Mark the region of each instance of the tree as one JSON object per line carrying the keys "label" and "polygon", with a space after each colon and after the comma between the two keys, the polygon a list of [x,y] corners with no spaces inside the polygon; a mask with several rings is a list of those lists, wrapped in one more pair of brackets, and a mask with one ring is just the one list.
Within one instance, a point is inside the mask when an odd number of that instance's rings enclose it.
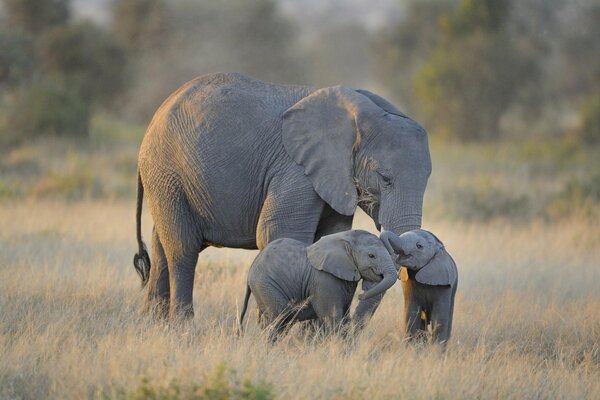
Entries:
{"label": "tree", "polygon": [[81,100],[78,93],[71,88],[49,80],[44,80],[19,89],[12,97],[7,106],[9,112],[7,118],[7,125],[4,129],[4,142],[17,142],[30,138],[48,134],[60,136],[85,136],[88,131],[89,120],[91,116],[89,104]]}
{"label": "tree", "polygon": [[[261,79],[278,82],[299,81],[298,77],[301,73],[300,63],[294,51],[294,27],[279,13],[276,0],[177,0],[164,3],[165,8],[162,13],[167,34],[159,36],[166,42],[155,48],[138,46],[131,66],[136,72],[127,96],[130,100],[124,112],[127,117],[146,122],[165,98],[181,84],[200,75],[217,71],[234,71],[248,74]],[[113,15],[113,29],[121,36],[124,31],[118,26],[129,25],[132,32],[141,32],[137,43],[155,43],[151,33],[142,29],[146,22],[142,13],[131,12],[125,16]],[[164,4],[158,0],[118,0],[115,11],[127,4]]]}
{"label": "tree", "polygon": [[41,48],[41,58],[45,72],[52,75],[56,79],[77,92],[82,100],[90,104],[107,104],[115,95],[124,84],[125,76],[126,56],[125,52],[110,35],[88,22],[84,22],[62,26],[54,30],[43,40]]}
{"label": "tree", "polygon": [[88,22],[73,23],[69,21],[69,0],[4,0],[6,12],[6,22],[0,30],[0,89],[0,129],[3,141],[12,142],[48,133],[58,135],[87,135],[91,114],[96,107],[109,105],[123,87],[126,55],[110,34]]}
{"label": "tree", "polygon": [[450,12],[455,5],[455,0],[413,0],[408,3],[403,19],[393,26],[382,30],[373,41],[376,58],[375,69],[376,76],[382,84],[399,103],[406,107],[409,113],[419,113],[414,100],[414,89],[413,84],[415,77],[428,58],[440,39],[439,19]]}
{"label": "tree", "polygon": [[113,4],[113,14],[112,29],[121,42],[126,46],[128,50],[138,53],[151,50],[161,46],[168,42],[169,24],[169,20],[168,11],[164,0],[116,0]]}
{"label": "tree", "polygon": [[421,111],[437,132],[464,140],[497,138],[500,134],[500,120],[511,104],[519,98],[520,90],[533,80],[538,70],[536,61],[519,42],[512,37],[506,27],[511,5],[509,0],[465,0],[451,13],[440,20],[441,39],[429,58],[420,69],[415,80],[415,94]]}
{"label": "tree", "polygon": [[600,144],[600,96],[596,96],[587,101],[583,106],[580,113],[581,119],[581,125],[577,133],[578,138],[585,144],[592,145]]}
{"label": "tree", "polygon": [[8,17],[9,23],[23,30],[36,36],[54,27],[65,24],[69,20],[70,14],[70,0],[4,0],[5,7]]}
{"label": "tree", "polygon": [[409,113],[414,114],[423,121],[433,133],[465,140],[498,138],[501,134],[500,123],[503,117],[516,108],[521,109],[533,116],[539,104],[538,85],[541,48],[531,35],[524,35],[516,27],[512,1],[507,0],[431,0],[410,2],[404,19],[392,29],[382,33],[383,39],[378,46],[378,77],[408,109]]}
{"label": "tree", "polygon": [[33,40],[29,35],[15,32],[2,25],[0,29],[0,91],[14,88],[24,81],[29,79],[35,68],[35,53]]}

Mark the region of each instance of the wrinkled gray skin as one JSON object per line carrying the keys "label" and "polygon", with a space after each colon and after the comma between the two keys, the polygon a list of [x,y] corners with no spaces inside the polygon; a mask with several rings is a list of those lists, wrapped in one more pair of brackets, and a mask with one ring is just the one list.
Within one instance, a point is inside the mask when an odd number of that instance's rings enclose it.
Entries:
{"label": "wrinkled gray skin", "polygon": [[[434,342],[446,344],[451,335],[454,304],[454,299],[458,283],[458,273],[455,262],[447,252],[442,242],[430,232],[421,229],[417,229],[400,235],[385,231],[381,233],[380,238],[393,256],[397,265],[402,266],[399,277],[402,282],[404,297],[404,317],[406,325],[406,332],[409,339],[426,337],[427,325],[432,324],[432,338]],[[422,311],[426,318],[422,320]]]}
{"label": "wrinkled gray skin", "polygon": [[[324,235],[349,230],[357,203],[369,214],[378,226],[397,233],[420,227],[423,196],[431,169],[427,135],[417,123],[404,115],[384,99],[370,92],[338,86],[320,89],[301,86],[269,84],[238,74],[217,73],[200,77],[183,85],[164,102],[154,116],[143,139],[138,159],[137,235],[139,250],[134,259],[134,264],[143,282],[149,282],[145,308],[164,315],[189,317],[193,315],[192,298],[195,269],[199,253],[208,246],[254,249],[261,249],[274,240],[287,237],[309,245]],[[141,237],[141,210],[144,192],[147,197],[154,223],[151,264]],[[357,311],[360,315],[372,314],[380,298],[359,304]]]}
{"label": "wrinkled gray skin", "polygon": [[[245,298],[240,317],[241,328],[250,296],[253,292],[259,311],[259,323],[262,328],[272,325],[274,334],[279,333],[292,322],[317,319],[328,332],[340,328],[348,322],[348,311],[360,279],[374,283],[372,288],[358,296],[365,300],[381,295],[397,281],[397,269],[387,250],[378,237],[365,231],[355,230],[324,236],[315,243],[307,247],[305,243],[292,239],[279,239],[272,242],[258,255],[250,268]],[[359,321],[361,326],[367,321]]]}

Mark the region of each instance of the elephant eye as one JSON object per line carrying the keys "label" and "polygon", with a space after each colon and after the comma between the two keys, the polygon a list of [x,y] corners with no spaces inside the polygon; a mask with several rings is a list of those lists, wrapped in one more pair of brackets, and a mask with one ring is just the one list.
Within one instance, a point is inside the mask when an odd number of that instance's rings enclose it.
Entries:
{"label": "elephant eye", "polygon": [[418,249],[422,249],[424,247],[419,243],[417,243],[416,246]]}
{"label": "elephant eye", "polygon": [[376,172],[380,175],[383,182],[385,186],[388,186],[392,184],[392,177],[387,173],[381,170],[379,170]]}
{"label": "elephant eye", "polygon": [[371,253],[367,255],[369,256],[368,257],[372,259],[374,259],[377,257],[373,254]]}

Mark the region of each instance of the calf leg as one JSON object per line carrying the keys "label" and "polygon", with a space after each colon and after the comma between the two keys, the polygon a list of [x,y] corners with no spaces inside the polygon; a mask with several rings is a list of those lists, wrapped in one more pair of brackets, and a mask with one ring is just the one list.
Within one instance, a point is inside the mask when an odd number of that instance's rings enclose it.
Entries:
{"label": "calf leg", "polygon": [[445,345],[450,338],[451,328],[451,321],[450,319],[451,313],[449,301],[444,300],[433,304],[431,315],[432,333],[432,341]]}

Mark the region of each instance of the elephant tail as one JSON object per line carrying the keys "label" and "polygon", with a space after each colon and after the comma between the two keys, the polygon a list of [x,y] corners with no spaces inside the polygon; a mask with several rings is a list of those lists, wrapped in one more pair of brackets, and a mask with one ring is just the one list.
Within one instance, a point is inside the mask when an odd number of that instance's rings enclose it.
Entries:
{"label": "elephant tail", "polygon": [[139,171],[138,169],[137,179],[138,181],[137,191],[136,226],[136,231],[138,247],[138,252],[134,256],[133,263],[136,271],[140,277],[142,288],[144,288],[148,282],[150,269],[150,259],[144,243],[142,239],[141,228],[141,221],[144,189]]}
{"label": "elephant tail", "polygon": [[251,294],[251,290],[249,285],[247,285],[246,290],[244,301],[242,308],[242,309],[239,320],[239,332],[242,333],[243,331],[243,321],[246,313],[249,300]]}

